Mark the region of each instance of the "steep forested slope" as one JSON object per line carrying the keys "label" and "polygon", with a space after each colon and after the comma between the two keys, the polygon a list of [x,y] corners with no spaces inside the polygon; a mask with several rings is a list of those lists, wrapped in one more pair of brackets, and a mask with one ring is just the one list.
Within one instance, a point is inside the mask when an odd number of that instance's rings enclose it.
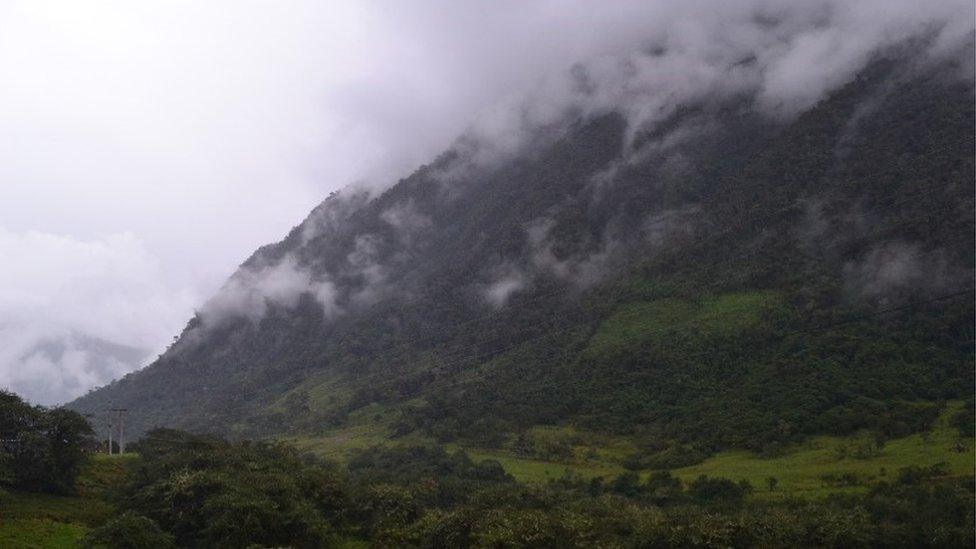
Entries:
{"label": "steep forested slope", "polygon": [[86,413],[125,405],[135,433],[157,425],[255,435],[321,431],[344,423],[349,413],[378,402],[395,417],[393,436],[418,431],[446,440],[463,439],[485,446],[507,443],[533,424],[572,424],[598,431],[635,434],[647,441],[647,459],[670,467],[722,447],[767,449],[815,433],[846,433],[866,427],[890,437],[927,427],[944,399],[970,396],[973,383],[974,120],[972,83],[950,64],[920,65],[901,54],[879,59],[819,104],[791,118],[770,118],[754,108],[749,95],[691,100],[654,125],[635,129],[621,112],[573,115],[534,130],[517,153],[485,158],[483,144],[462,139],[448,152],[378,196],[348,191],[331,196],[282,241],[258,250],[219,294],[189,323],[180,340],[153,364],[71,404]]}

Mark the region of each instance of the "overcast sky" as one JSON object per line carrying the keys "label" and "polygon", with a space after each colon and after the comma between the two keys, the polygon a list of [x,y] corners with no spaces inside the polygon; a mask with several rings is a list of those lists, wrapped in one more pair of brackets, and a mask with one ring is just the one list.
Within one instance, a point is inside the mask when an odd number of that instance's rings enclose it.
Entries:
{"label": "overcast sky", "polygon": [[[779,6],[775,1],[518,0],[340,1],[88,1],[0,0],[0,383],[44,404],[64,401],[132,369],[131,363],[110,361],[92,368],[95,357],[80,335],[159,353],[191,315],[256,247],[281,238],[330,192],[357,181],[381,189],[430,160],[492,105],[501,104],[551,75],[563,73],[574,61],[635,50],[652,34],[688,32],[683,42],[708,44],[699,27],[678,22],[727,16],[753,5]],[[854,23],[819,30],[785,67],[780,85],[808,89],[840,84],[864,59],[868,40],[854,39],[870,26],[876,40],[893,29],[872,22],[886,17],[901,24],[921,9],[972,19],[968,1],[923,2],[868,0],[838,19]],[[821,0],[816,6],[843,6],[844,2]],[[815,20],[819,8],[804,8]]]}
{"label": "overcast sky", "polygon": [[[598,6],[597,2],[321,1],[87,1],[0,0],[0,348],[0,383],[47,403],[72,397],[107,376],[67,367],[61,357],[35,353],[37,345],[78,333],[159,352],[194,311],[257,246],[279,239],[331,191],[357,181],[384,187],[441,151],[487,106],[578,59],[634,45],[640,32],[641,1]],[[85,363],[87,350],[78,347],[75,362]],[[117,375],[132,367],[118,363]]]}

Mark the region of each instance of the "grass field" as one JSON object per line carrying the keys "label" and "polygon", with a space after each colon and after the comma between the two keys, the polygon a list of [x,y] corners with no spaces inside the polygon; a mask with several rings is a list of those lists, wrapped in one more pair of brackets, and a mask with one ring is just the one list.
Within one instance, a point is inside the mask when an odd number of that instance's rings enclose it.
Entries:
{"label": "grass field", "polygon": [[499,462],[505,470],[520,482],[544,482],[557,479],[568,474],[578,475],[585,478],[602,477],[612,477],[624,472],[623,467],[612,463],[596,461],[588,462],[561,463],[518,457],[498,452],[473,449],[467,449],[469,455],[476,461],[491,459]]}
{"label": "grass field", "polygon": [[[779,457],[763,458],[744,451],[723,452],[696,465],[675,470],[676,475],[687,480],[702,474],[750,481],[759,493],[774,497],[781,495],[819,497],[833,492],[866,490],[865,483],[897,475],[898,470],[912,465],[925,466],[944,463],[951,476],[973,476],[976,463],[973,438],[960,438],[958,430],[949,424],[950,417],[961,409],[961,403],[951,403],[946,409],[929,432],[889,441],[879,449],[870,448],[872,439],[867,436],[841,438],[837,437],[817,437]],[[853,475],[850,480],[858,483],[848,486],[823,481],[825,476],[838,478],[845,474]],[[775,477],[778,481],[776,490],[770,492],[765,484],[768,477]]]}
{"label": "grass field", "polygon": [[[801,497],[818,498],[833,493],[848,493],[866,490],[873,481],[896,478],[900,469],[913,465],[928,466],[942,463],[951,476],[972,477],[976,471],[976,450],[973,438],[962,438],[949,419],[962,408],[962,402],[950,402],[930,431],[884,442],[881,446],[867,433],[849,437],[817,437],[788,449],[777,457],[764,457],[748,451],[728,451],[717,454],[698,464],[674,470],[673,474],[687,481],[703,475],[750,481],[755,489],[755,498]],[[0,491],[0,548],[74,547],[89,529],[104,522],[114,511],[106,501],[107,492],[120,481],[126,467],[137,457],[96,455],[87,465],[77,481],[78,495],[66,496]],[[464,449],[475,460],[495,460],[519,482],[544,483],[570,474],[584,478],[602,477],[611,478],[623,472],[622,460],[634,447],[631,440],[575,430],[570,427],[535,427],[530,432],[534,439],[572,441],[572,451],[564,461],[550,461],[516,456],[503,451],[447,445],[450,450]],[[394,441],[388,437],[390,417],[383,408],[377,406],[359,411],[351,418],[350,427],[319,437],[289,437],[282,440],[317,454],[341,461],[357,449],[377,445],[429,444],[435,441],[414,434]],[[766,480],[776,477],[776,488],[770,491]],[[350,548],[360,542],[350,539]]]}
{"label": "grass field", "polygon": [[111,516],[113,509],[104,499],[104,495],[122,476],[125,465],[135,459],[135,455],[111,456],[97,454],[86,464],[77,481],[78,496],[60,496],[44,494],[7,491],[0,493],[0,548],[51,548],[74,547],[91,527],[101,524]]}
{"label": "grass field", "polygon": [[0,547],[16,549],[50,548],[55,549],[76,547],[79,540],[83,538],[89,529],[82,524],[61,522],[49,519],[0,519]]}
{"label": "grass field", "polygon": [[[948,419],[962,408],[960,402],[952,402],[946,409],[930,431],[887,442],[879,449],[871,445],[873,441],[867,434],[849,437],[817,437],[788,450],[781,456],[768,458],[746,451],[722,452],[698,464],[674,470],[673,474],[687,481],[703,475],[750,481],[759,497],[780,497],[787,496],[820,497],[831,493],[864,491],[869,482],[897,475],[899,469],[913,465],[926,466],[943,463],[951,476],[973,476],[976,468],[976,457],[973,438],[961,438]],[[468,449],[474,459],[495,459],[520,482],[544,482],[571,473],[585,478],[614,476],[624,471],[621,466],[610,462],[590,460],[575,460],[571,463],[560,463],[517,457],[498,452]],[[766,487],[769,476],[777,479],[776,489],[771,491]]]}
{"label": "grass field", "polygon": [[[943,463],[952,476],[973,476],[976,468],[976,452],[973,439],[960,437],[957,429],[949,424],[950,418],[962,408],[962,402],[950,402],[930,431],[886,442],[879,449],[868,433],[847,437],[816,437],[786,450],[778,457],[764,457],[748,451],[728,451],[719,453],[698,464],[674,470],[673,474],[687,481],[703,475],[750,481],[755,487],[757,496],[775,498],[787,496],[819,497],[832,493],[865,491],[869,482],[895,477],[900,469],[911,465],[926,466]],[[566,427],[538,427],[532,430],[535,435],[573,438],[579,441],[571,460],[553,461],[516,456],[503,451],[447,445],[450,450],[463,449],[475,460],[495,459],[519,482],[546,482],[570,474],[586,478],[616,476],[625,471],[621,464],[632,444],[629,440],[578,432]],[[434,441],[414,435],[390,441],[385,421],[368,421],[374,414],[364,414],[354,425],[321,437],[288,438],[284,440],[313,453],[342,461],[351,451],[375,445],[430,443]],[[768,490],[767,481],[771,476],[776,478],[776,490]]]}
{"label": "grass field", "polygon": [[604,321],[591,339],[585,354],[594,357],[612,358],[640,348],[645,344],[668,339],[674,331],[673,326],[693,324],[698,337],[732,337],[758,324],[766,313],[778,307],[782,299],[777,293],[770,291],[754,291],[756,292],[734,293],[707,297],[697,302],[675,298],[667,298],[651,301],[631,303],[620,307]]}

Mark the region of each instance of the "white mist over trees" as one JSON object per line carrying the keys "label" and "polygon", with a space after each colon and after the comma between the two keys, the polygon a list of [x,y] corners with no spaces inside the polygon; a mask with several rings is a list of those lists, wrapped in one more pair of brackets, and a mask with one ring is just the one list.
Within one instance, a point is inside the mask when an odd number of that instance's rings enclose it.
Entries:
{"label": "white mist over trees", "polygon": [[[714,130],[707,119],[675,128],[661,138],[636,144],[633,137],[674,115],[679,109],[738,100],[775,122],[794,117],[852,79],[872,60],[893,48],[918,47],[922,64],[966,55],[973,31],[973,23],[953,16],[972,13],[972,5],[960,2],[939,2],[922,12],[909,2],[752,2],[713,4],[696,2],[660,2],[647,7],[655,15],[632,50],[588,58],[485,110],[450,149],[456,156],[435,172],[448,193],[458,193],[477,174],[538,145],[538,139],[554,140],[572,121],[590,119],[612,112],[623,113],[628,127],[624,158],[593,179],[595,194],[622,164],[635,163]],[[554,275],[585,289],[610,274],[622,250],[609,234],[586,256],[559,259],[552,249],[552,220],[543,215],[523,228],[532,251],[528,270],[507,262],[487,268],[492,280],[480,289],[485,302],[501,308],[511,295],[529,285],[534,273]],[[272,267],[246,267],[203,309],[203,321],[228,314],[260,319],[266,309],[265,300],[290,308],[303,291],[315,296],[330,318],[338,312],[332,282],[312,281],[290,255]],[[323,267],[365,277],[366,284],[351,301],[372,304],[383,293],[397,290],[384,285],[389,268],[377,259],[378,234],[361,234],[344,264]],[[341,193],[310,216],[302,227],[304,241],[337,231],[343,218],[379,191],[359,185]],[[398,234],[398,242],[406,254],[420,232],[432,225],[430,219],[410,201],[385,210],[379,217]],[[692,232],[687,212],[675,211],[647,220],[648,241],[663,241]],[[899,266],[864,267],[887,279],[910,279]]]}
{"label": "white mist over trees", "polygon": [[[847,82],[880,51],[913,42],[935,60],[954,55],[973,32],[973,5],[964,1],[876,1],[580,2],[505,2],[477,5],[460,2],[309,2],[278,9],[235,3],[122,3],[99,10],[83,4],[29,2],[5,4],[1,16],[8,23],[0,40],[0,155],[0,211],[6,255],[0,276],[6,285],[0,301],[0,382],[15,390],[61,374],[60,389],[29,393],[38,402],[62,401],[136,367],[138,361],[101,369],[81,352],[37,359],[36,344],[78,333],[154,353],[162,350],[195,307],[211,319],[237,315],[260,320],[269,302],[289,308],[306,292],[331,316],[353,303],[370,303],[399,289],[388,286],[392,265],[378,260],[376,238],[365,233],[337,269],[364,282],[344,304],[338,282],[293,257],[244,268],[205,306],[235,265],[260,243],[274,240],[330,191],[352,184],[373,196],[453,144],[458,156],[440,175],[448,192],[463,192],[457,181],[525,150],[541,128],[557,131],[568,119],[618,111],[626,116],[631,137],[693,102],[743,98],[772,120],[793,117]],[[570,263],[547,256],[546,211],[525,232],[537,231],[537,261],[533,265],[487,264],[482,299],[495,308],[532,283],[533,269],[594,281],[613,259],[613,239]],[[404,249],[422,243],[430,215],[405,202],[382,216]],[[326,233],[349,214],[317,209],[302,227],[305,241]],[[663,142],[627,144],[634,159],[685,140],[696,128],[685,128]],[[661,232],[664,224],[648,220],[648,239],[666,239],[691,230],[677,218],[672,233]],[[366,200],[347,189],[341,201],[353,211]],[[854,279],[888,270],[851,266]],[[44,278],[14,265],[36,265]],[[57,249],[70,249],[69,260],[55,258]],[[120,258],[103,269],[105,252]]]}

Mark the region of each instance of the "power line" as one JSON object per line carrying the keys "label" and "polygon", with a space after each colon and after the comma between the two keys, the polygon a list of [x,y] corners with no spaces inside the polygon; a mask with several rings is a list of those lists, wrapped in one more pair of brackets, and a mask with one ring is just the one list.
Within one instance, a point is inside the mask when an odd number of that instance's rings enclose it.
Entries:
{"label": "power line", "polygon": [[[129,409],[116,407],[117,408],[110,408],[107,412],[116,414],[118,421],[117,428],[118,426],[118,433],[119,453],[124,455],[125,451],[124,422],[124,415]],[[109,442],[109,455],[112,455],[113,451],[112,442],[112,432],[117,425],[112,424],[110,419]]]}

